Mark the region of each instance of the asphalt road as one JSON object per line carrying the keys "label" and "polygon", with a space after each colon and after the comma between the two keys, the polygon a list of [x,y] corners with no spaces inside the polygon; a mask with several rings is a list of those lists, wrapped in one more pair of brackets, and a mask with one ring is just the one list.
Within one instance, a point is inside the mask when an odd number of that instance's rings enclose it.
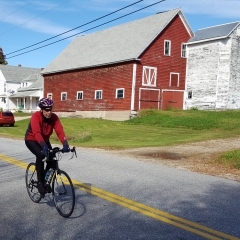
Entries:
{"label": "asphalt road", "polygon": [[[25,146],[24,141],[0,138],[0,171],[1,175],[0,182],[1,186],[0,195],[1,208],[0,225],[0,239],[22,239],[27,240],[40,239],[82,239],[87,240],[94,239],[117,239],[182,239],[240,239],[240,229],[239,225],[240,213],[240,183],[235,181],[195,173],[139,161],[137,159],[116,155],[106,151],[80,148],[76,149],[79,157],[68,161],[69,155],[65,154],[60,163],[60,167],[67,172],[76,184],[76,206],[71,217],[66,219],[59,215],[53,205],[51,195],[47,195],[44,200],[37,204],[31,201],[27,194],[25,186],[25,164],[34,161],[34,157]],[[87,188],[79,188],[83,182]]]}

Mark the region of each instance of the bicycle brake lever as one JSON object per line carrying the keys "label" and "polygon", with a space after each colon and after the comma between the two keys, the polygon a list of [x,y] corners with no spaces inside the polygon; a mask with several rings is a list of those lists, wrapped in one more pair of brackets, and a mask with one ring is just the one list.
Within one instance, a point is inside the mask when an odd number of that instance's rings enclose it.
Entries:
{"label": "bicycle brake lever", "polygon": [[72,152],[72,156],[69,160],[73,158],[75,152],[75,155],[77,158],[76,149],[74,146],[70,151]]}
{"label": "bicycle brake lever", "polygon": [[73,149],[74,154],[75,152],[75,157],[77,158],[76,148],[74,146]]}

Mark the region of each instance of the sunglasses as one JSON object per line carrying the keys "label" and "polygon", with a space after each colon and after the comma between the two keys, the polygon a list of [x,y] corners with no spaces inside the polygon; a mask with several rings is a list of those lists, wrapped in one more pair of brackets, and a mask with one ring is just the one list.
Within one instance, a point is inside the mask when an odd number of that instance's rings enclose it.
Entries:
{"label": "sunglasses", "polygon": [[49,112],[52,111],[52,108],[47,108],[43,109],[45,112]]}

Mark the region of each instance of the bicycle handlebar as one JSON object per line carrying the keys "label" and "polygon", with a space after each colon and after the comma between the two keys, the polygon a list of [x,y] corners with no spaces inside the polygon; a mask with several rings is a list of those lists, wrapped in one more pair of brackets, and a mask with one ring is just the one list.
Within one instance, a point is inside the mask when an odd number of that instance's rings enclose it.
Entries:
{"label": "bicycle handlebar", "polygon": [[[63,149],[64,148],[55,147],[52,149],[48,149],[47,155],[42,161],[44,162],[50,159],[49,158],[50,153],[54,153],[55,154],[59,152],[64,153],[68,153],[69,152],[64,152]],[[76,147],[72,147],[74,148],[70,149],[70,152],[74,153],[73,154],[71,158],[69,159],[72,159],[74,155],[75,152],[75,155],[77,158]]]}

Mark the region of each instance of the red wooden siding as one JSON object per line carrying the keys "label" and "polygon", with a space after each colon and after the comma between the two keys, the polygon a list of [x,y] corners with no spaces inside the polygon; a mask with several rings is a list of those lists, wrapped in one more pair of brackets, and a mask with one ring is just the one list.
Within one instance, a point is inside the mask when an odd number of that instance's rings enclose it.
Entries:
{"label": "red wooden siding", "polygon": [[[119,65],[103,67],[99,68],[60,73],[44,76],[44,96],[47,96],[47,93],[52,93],[52,97],[55,104],[54,111],[78,111],[119,110],[129,110],[130,108],[132,85],[132,74],[133,64],[127,64],[123,65]],[[116,99],[116,88],[124,88],[124,98]],[[95,100],[95,90],[102,90],[102,100]],[[77,91],[83,91],[83,100],[76,100],[77,96]],[[67,92],[67,101],[61,101],[61,92]]]}
{"label": "red wooden siding", "polygon": [[162,110],[166,110],[168,107],[180,109],[183,109],[183,100],[184,92],[172,91],[165,91],[164,90],[163,95]]}
{"label": "red wooden siding", "polygon": [[[184,90],[185,86],[186,59],[181,57],[181,48],[182,44],[188,41],[190,37],[183,23],[179,16],[176,16],[172,21],[167,27],[157,38],[141,56],[141,63],[137,67],[136,96],[135,105],[134,109],[138,109],[139,97],[139,90],[142,86],[142,74],[143,66],[157,67],[157,72],[156,89]],[[179,86],[169,86],[170,82],[170,72],[179,73]],[[171,56],[164,56],[164,40],[171,40]],[[164,96],[160,96],[159,101],[164,98]],[[155,87],[149,86],[150,89]],[[160,104],[161,109],[162,104]]]}

